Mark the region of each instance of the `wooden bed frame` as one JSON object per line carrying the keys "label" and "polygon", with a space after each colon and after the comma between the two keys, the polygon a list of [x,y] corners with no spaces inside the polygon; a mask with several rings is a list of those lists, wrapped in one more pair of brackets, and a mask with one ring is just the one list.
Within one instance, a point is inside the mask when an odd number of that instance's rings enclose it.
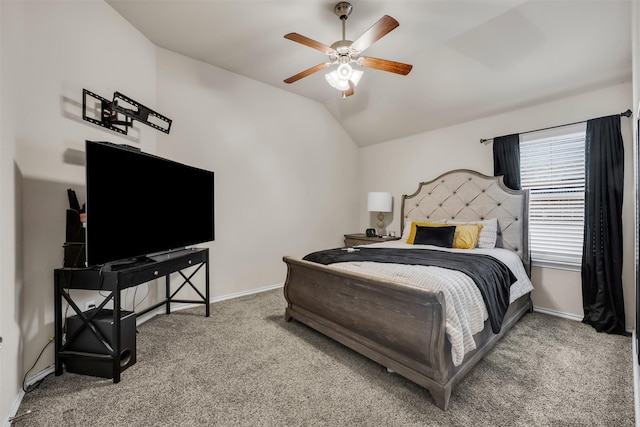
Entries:
{"label": "wooden bed frame", "polygon": [[[484,330],[474,335],[477,349],[466,353],[460,366],[454,366],[451,357],[451,345],[445,333],[445,302],[443,294],[403,285],[286,256],[283,259],[288,268],[284,291],[288,306],[285,313],[286,320],[295,319],[322,333],[429,390],[439,408],[447,409],[453,388],[471,369],[526,312],[532,309],[530,294],[526,294],[511,304],[505,316],[500,333],[494,335],[487,320]],[[504,185],[501,177],[486,176],[471,170],[455,170],[440,176],[433,181],[421,183],[415,194],[402,196],[402,228],[405,221],[429,221],[447,219],[462,221],[476,221],[496,217],[498,221],[498,238],[496,246],[511,249],[519,254],[529,275],[530,270],[528,234],[528,192],[511,190]]]}

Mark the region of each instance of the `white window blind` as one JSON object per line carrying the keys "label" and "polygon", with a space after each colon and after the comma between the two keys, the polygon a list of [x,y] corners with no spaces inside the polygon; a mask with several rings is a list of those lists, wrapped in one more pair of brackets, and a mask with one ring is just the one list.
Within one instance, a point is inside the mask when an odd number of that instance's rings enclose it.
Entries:
{"label": "white window blind", "polygon": [[563,267],[577,268],[581,265],[584,219],[585,171],[585,137],[586,123],[582,123],[547,130],[528,133],[520,135],[521,187],[530,190],[530,207],[529,211],[531,250],[531,256],[533,264]]}

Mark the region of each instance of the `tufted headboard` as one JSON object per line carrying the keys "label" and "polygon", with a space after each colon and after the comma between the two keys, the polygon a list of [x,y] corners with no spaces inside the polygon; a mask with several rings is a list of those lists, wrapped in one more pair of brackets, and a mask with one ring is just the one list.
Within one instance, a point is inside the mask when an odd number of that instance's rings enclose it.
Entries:
{"label": "tufted headboard", "polygon": [[461,169],[448,172],[431,181],[420,183],[416,192],[410,195],[403,195],[401,209],[401,229],[404,230],[406,221],[434,221],[441,220],[474,221],[497,217],[498,227],[496,247],[506,248],[515,251],[522,259],[527,273],[530,273],[529,236],[528,224],[529,194],[527,190],[511,190],[504,185],[502,177],[487,176],[471,170]]}

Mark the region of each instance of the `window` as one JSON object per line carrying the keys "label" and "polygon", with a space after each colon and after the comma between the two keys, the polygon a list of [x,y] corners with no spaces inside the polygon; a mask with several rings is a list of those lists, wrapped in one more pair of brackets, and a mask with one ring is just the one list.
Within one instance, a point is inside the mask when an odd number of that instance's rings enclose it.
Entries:
{"label": "window", "polygon": [[533,264],[577,269],[581,266],[584,220],[585,166],[585,140],[586,122],[552,129],[522,134],[520,140],[521,182],[522,188],[530,190],[530,203],[529,216],[530,224],[531,256]]}

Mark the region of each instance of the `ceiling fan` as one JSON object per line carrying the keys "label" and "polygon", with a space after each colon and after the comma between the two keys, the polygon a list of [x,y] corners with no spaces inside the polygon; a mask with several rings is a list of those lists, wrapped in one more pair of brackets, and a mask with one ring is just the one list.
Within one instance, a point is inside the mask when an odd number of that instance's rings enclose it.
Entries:
{"label": "ceiling fan", "polygon": [[375,42],[400,25],[397,21],[386,14],[354,41],[346,40],[345,31],[345,23],[353,8],[349,2],[339,2],[334,9],[335,14],[342,20],[342,39],[328,46],[296,33],[285,34],[285,38],[302,44],[320,51],[328,55],[330,61],[320,64],[287,78],[284,82],[290,84],[323,69],[335,65],[339,65],[336,69],[325,76],[331,86],[341,91],[343,99],[354,94],[354,89],[364,72],[353,68],[350,64],[356,64],[363,67],[376,69],[403,75],[407,75],[412,70],[412,65],[372,57],[360,56],[361,53]]}

